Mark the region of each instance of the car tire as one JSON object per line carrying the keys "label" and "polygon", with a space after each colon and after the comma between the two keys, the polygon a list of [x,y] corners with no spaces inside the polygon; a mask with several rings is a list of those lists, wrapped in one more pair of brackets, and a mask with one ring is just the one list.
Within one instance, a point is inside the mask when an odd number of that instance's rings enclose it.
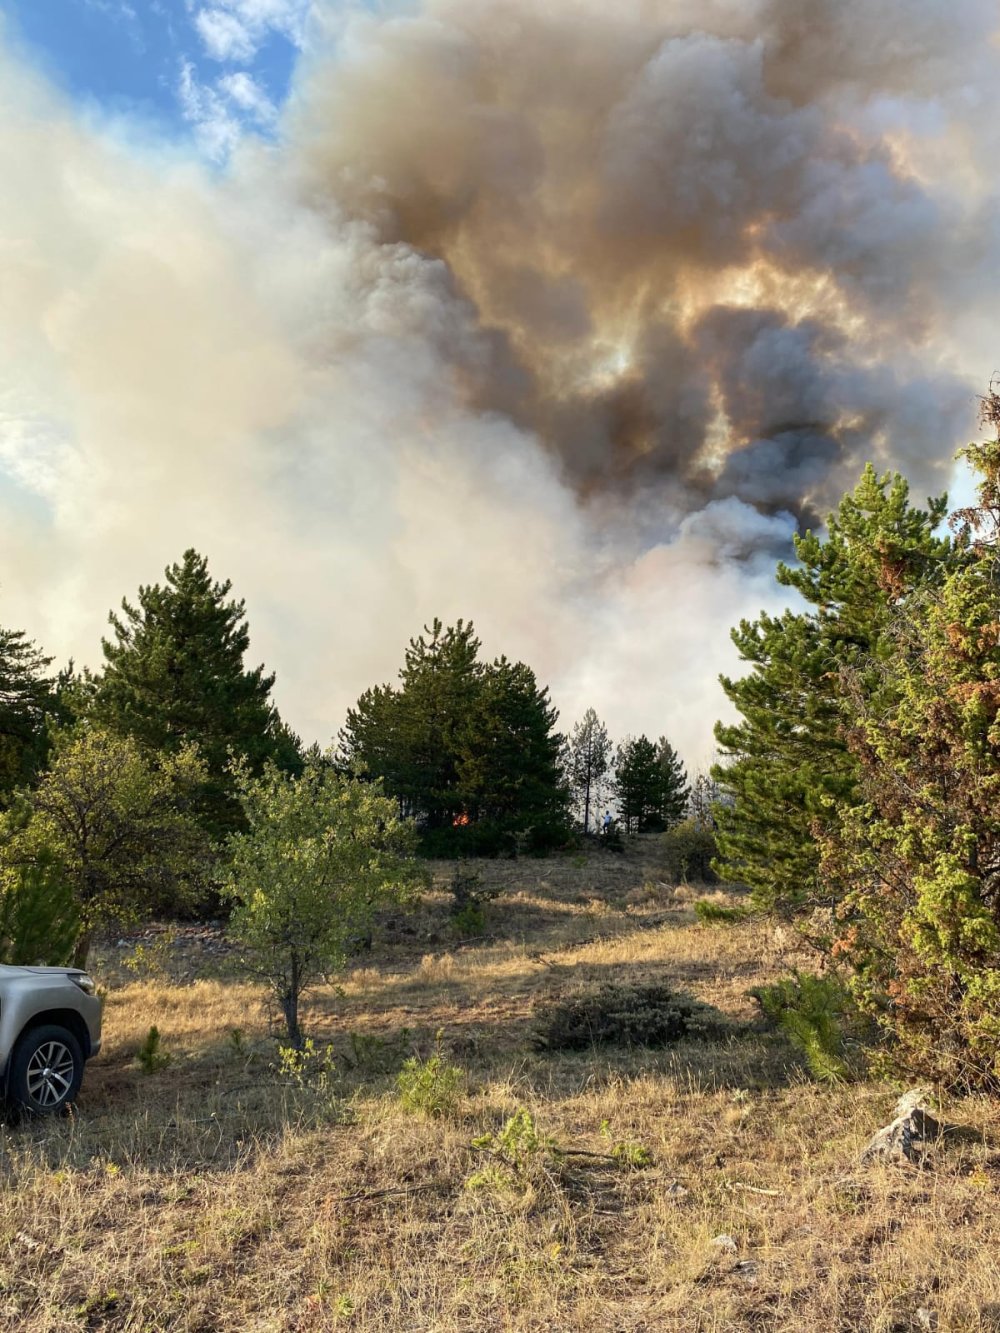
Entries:
{"label": "car tire", "polygon": [[83,1079],[84,1059],[78,1039],[65,1028],[57,1025],[43,1025],[30,1031],[20,1039],[11,1057],[7,1082],[8,1100],[19,1110],[34,1115],[52,1115],[62,1110],[76,1098]]}

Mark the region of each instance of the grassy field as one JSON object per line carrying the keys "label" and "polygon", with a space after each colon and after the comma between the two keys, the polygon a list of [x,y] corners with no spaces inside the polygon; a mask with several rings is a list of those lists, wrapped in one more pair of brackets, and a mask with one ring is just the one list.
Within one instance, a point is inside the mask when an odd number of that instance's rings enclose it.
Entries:
{"label": "grassy field", "polygon": [[[94,961],[108,988],[105,1050],[89,1070],[75,1116],[3,1130],[0,1230],[0,1328],[15,1330],[412,1330],[824,1330],[1000,1330],[1000,1111],[985,1099],[948,1103],[947,1116],[974,1132],[936,1152],[931,1170],[859,1166],[859,1150],[890,1114],[898,1090],[876,1083],[830,1088],[809,1083],[792,1049],[760,1026],[746,990],[795,964],[794,939],[771,924],[698,925],[691,905],[696,891],[664,883],[654,840],[627,854],[481,865],[483,880],[502,883],[481,942],[457,941],[449,931],[444,866],[417,916],[390,922],[369,956],[307,1005],[307,1031],[336,1054],[329,1072],[310,1084],[281,1069],[260,991],[219,975],[219,955],[166,957],[167,975],[135,980],[113,942]],[[531,1035],[546,1006],[578,985],[607,981],[668,981],[715,1008],[723,1023],[716,1035],[660,1050],[537,1051]],[[402,1060],[437,1053],[464,1076],[438,1117],[404,1109],[395,1081]],[[520,1109],[531,1114],[540,1142],[501,1153],[494,1138]],[[144,1073],[136,1053],[154,1022],[169,1064]]]}

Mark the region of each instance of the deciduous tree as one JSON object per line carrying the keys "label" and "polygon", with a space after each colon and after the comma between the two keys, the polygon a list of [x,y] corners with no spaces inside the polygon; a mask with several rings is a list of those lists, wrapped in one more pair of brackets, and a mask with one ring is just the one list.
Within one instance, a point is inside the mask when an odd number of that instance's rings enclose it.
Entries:
{"label": "deciduous tree", "polygon": [[383,795],[379,785],[343,776],[328,765],[309,763],[297,779],[268,764],[261,777],[253,777],[245,767],[237,777],[248,830],[230,837],[230,876],[224,892],[232,904],[231,931],[244,943],[246,967],[268,985],[284,1017],[291,1045],[301,1048],[300,1000],[304,991],[341,966],[349,955],[352,941],[368,933],[377,907],[407,895],[423,880],[413,856],[416,839],[413,823],[399,819],[395,802]]}

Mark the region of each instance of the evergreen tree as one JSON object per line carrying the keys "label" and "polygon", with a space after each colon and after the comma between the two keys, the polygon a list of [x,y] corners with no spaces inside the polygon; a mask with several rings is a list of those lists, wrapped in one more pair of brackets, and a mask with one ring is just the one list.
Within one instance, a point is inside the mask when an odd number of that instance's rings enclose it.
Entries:
{"label": "evergreen tree", "polygon": [[0,810],[8,804],[15,789],[29,782],[43,765],[47,751],[46,716],[54,702],[55,681],[47,674],[53,658],[44,656],[22,631],[8,630],[0,627]]}
{"label": "evergreen tree", "polygon": [[427,846],[443,851],[457,847],[497,851],[519,831],[554,831],[563,827],[565,798],[558,761],[562,738],[555,733],[556,714],[529,667],[502,658],[489,665],[479,661],[480,644],[472,625],[461,621],[447,629],[438,619],[407,647],[398,687],[383,685],[367,690],[349,713],[341,735],[338,762],[343,771],[357,771],[381,783],[398,804],[400,816],[417,818]]}
{"label": "evergreen tree", "polygon": [[613,793],[618,809],[619,819],[627,833],[648,831],[661,826],[661,814],[664,798],[664,776],[659,761],[657,747],[643,734],[636,738],[628,737],[618,748],[614,770]]}
{"label": "evergreen tree", "polygon": [[794,907],[827,896],[819,875],[819,837],[839,820],[839,812],[856,792],[857,764],[843,740],[844,700],[838,672],[845,667],[857,667],[864,689],[876,688],[879,658],[892,648],[881,639],[897,605],[916,587],[938,581],[950,541],[935,534],[946,512],[946,497],[929,501],[927,510],[911,508],[907,484],[899,475],[878,477],[869,464],[853,494],[846,496],[829,522],[825,540],[810,532],[795,541],[797,566],[778,565],[778,582],[799,592],[810,609],[741,622],[732,637],[751,672],[740,680],[722,677],[723,689],[742,717],[736,723],[717,723],[716,736],[723,759],[712,769],[726,799],[716,812],[722,878],[749,884],[761,904]]}
{"label": "evergreen tree", "polygon": [[[841,902],[835,954],[852,966],[854,995],[888,1039],[878,1054],[894,1071],[960,1088],[1000,1090],[1000,652],[1000,438],[965,451],[980,476],[979,504],[956,515],[959,537],[939,586],[923,589],[900,607],[883,636],[878,690],[871,689],[862,663],[841,673],[849,706],[846,736],[860,768],[856,794],[847,816],[824,833],[822,873]],[[983,415],[1000,428],[1000,398],[990,392]]]}
{"label": "evergreen tree", "polygon": [[571,790],[575,804],[582,813],[583,832],[589,833],[591,812],[599,809],[610,764],[612,746],[606,726],[601,722],[593,708],[588,708],[582,720],[574,728],[568,744],[568,770]]}
{"label": "evergreen tree", "polygon": [[669,827],[683,818],[687,808],[690,792],[686,770],[682,761],[666,737],[661,737],[658,742],[657,763],[660,770],[662,786],[659,813],[664,827]]}
{"label": "evergreen tree", "polygon": [[212,582],[205,558],[188,549],[180,563],[167,567],[165,585],[140,586],[137,607],[123,599],[121,616],[109,615],[115,638],[102,641],[106,668],[94,684],[93,718],[119,734],[133,737],[150,751],[175,754],[194,742],[204,760],[207,776],[196,807],[205,829],[219,837],[241,826],[242,818],[230,769],[233,759],[243,759],[257,772],[268,759],[293,772],[301,767],[298,739],[283,725],[269,696],[275,676],[265,674],[262,666],[247,671],[243,662],[250,642],[243,601],[230,600],[231,582]]}
{"label": "evergreen tree", "polygon": [[462,736],[458,779],[463,808],[470,816],[491,821],[502,832],[533,830],[537,839],[557,838],[565,828],[567,794],[563,786],[559,760],[562,738],[555,730],[558,714],[551,705],[547,689],[539,689],[533,670],[522,663],[512,663],[502,657],[484,669],[479,695]]}

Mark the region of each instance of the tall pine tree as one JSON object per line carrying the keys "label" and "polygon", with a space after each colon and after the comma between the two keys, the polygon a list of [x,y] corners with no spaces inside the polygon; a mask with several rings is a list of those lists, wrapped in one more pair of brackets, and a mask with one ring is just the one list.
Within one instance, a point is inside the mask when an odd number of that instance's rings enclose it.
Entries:
{"label": "tall pine tree", "polygon": [[836,822],[856,791],[857,764],[843,740],[844,701],[839,672],[846,667],[856,668],[865,689],[877,687],[879,655],[892,649],[881,640],[897,606],[916,586],[938,582],[949,547],[948,538],[935,535],[946,513],[946,497],[930,500],[925,511],[910,506],[907,482],[899,475],[879,477],[869,464],[853,493],[845,497],[829,521],[825,539],[810,532],[795,540],[797,566],[778,565],[778,582],[798,592],[810,609],[742,622],[731,636],[751,671],[741,679],[720,678],[725,692],[740,714],[739,722],[717,724],[715,733],[723,759],[711,770],[724,798],[716,810],[721,877],[748,884],[761,904],[789,909],[828,897],[819,878],[819,838]]}
{"label": "tall pine tree", "polygon": [[606,726],[601,722],[593,708],[587,708],[583,718],[574,728],[568,743],[568,771],[573,800],[582,818],[584,834],[589,832],[592,811],[596,819],[610,765],[612,747]]}
{"label": "tall pine tree", "polygon": [[663,772],[661,768],[656,745],[644,735],[637,737],[629,737],[618,747],[614,773],[613,792],[618,809],[620,821],[628,833],[645,832],[662,827],[661,816],[664,792]]}
{"label": "tall pine tree", "polygon": [[300,766],[298,739],[283,725],[269,695],[275,679],[260,666],[248,671],[243,662],[250,642],[243,601],[230,600],[231,581],[213,582],[205,558],[190,548],[181,561],[166,568],[164,585],[140,586],[137,607],[123,599],[121,615],[109,615],[115,637],[102,641],[106,667],[94,686],[93,716],[116,733],[133,737],[150,751],[175,754],[191,743],[196,744],[208,774],[197,803],[198,816],[209,833],[220,837],[243,826],[230,765],[233,759],[243,759],[257,772],[269,758],[293,772]]}
{"label": "tall pine tree", "polygon": [[660,799],[659,814],[664,827],[669,827],[682,819],[686,812],[690,793],[690,789],[685,766],[676,751],[665,736],[661,736],[658,741],[657,756],[657,763],[660,770],[662,786]]}
{"label": "tall pine tree", "polygon": [[529,667],[501,658],[489,665],[479,660],[480,643],[470,622],[447,627],[437,620],[407,647],[398,686],[383,685],[367,690],[350,711],[340,738],[340,764],[381,780],[387,793],[397,798],[400,814],[419,820],[426,846],[442,851],[467,849],[495,850],[510,845],[514,833],[528,831],[540,843],[564,825],[565,796],[558,762],[562,738],[555,733],[556,713]]}

